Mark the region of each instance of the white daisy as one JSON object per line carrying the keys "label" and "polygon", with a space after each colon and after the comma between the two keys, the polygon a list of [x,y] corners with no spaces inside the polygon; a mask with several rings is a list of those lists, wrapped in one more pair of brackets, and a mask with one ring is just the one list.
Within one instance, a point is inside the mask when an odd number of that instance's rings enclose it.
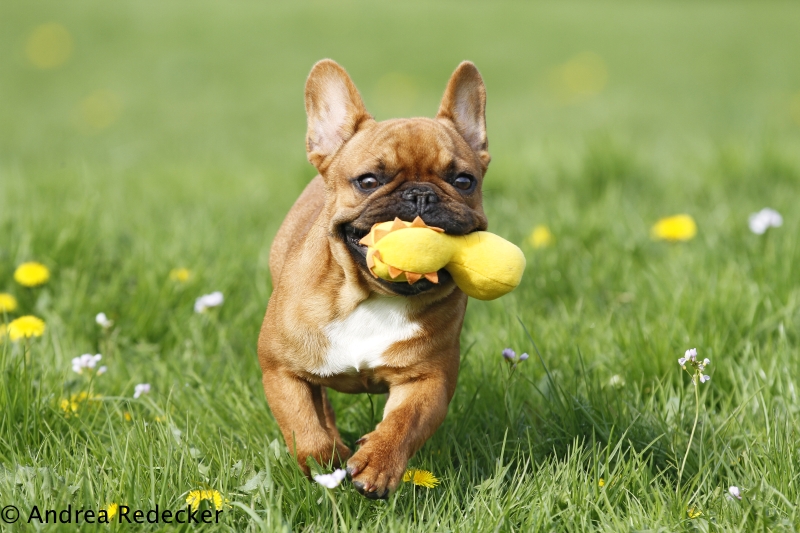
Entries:
{"label": "white daisy", "polygon": [[770,227],[780,227],[783,223],[783,218],[778,212],[770,208],[765,208],[758,212],[751,214],[748,221],[750,229],[753,233],[760,235],[764,234]]}
{"label": "white daisy", "polygon": [[72,364],[72,370],[78,374],[82,374],[85,369],[93,370],[99,361],[103,357],[99,354],[94,355],[88,354],[84,354],[79,357],[73,358],[71,362]]}
{"label": "white daisy", "polygon": [[207,309],[220,306],[223,304],[224,300],[223,294],[216,290],[215,292],[202,296],[196,299],[194,307],[194,311],[197,313],[204,313]]}
{"label": "white daisy", "polygon": [[96,323],[104,329],[110,329],[113,325],[113,321],[109,319],[105,313],[101,312],[96,315],[95,319]]}
{"label": "white daisy", "polygon": [[325,487],[329,489],[333,489],[337,487],[342,481],[346,476],[346,471],[343,469],[338,469],[333,472],[329,474],[316,475],[312,477],[316,482]]}

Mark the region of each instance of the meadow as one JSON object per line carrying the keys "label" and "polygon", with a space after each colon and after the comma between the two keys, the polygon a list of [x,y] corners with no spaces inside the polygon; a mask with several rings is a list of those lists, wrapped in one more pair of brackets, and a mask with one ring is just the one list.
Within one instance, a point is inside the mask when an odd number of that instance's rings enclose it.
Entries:
{"label": "meadow", "polygon": [[[22,518],[2,531],[93,531],[106,526],[26,522],[32,509],[108,509],[111,504],[178,510],[194,497],[203,509],[223,508],[220,523],[196,526],[204,531],[331,531],[522,531],[797,531],[800,527],[800,102],[800,5],[788,2],[297,2],[293,3],[41,1],[0,4],[0,291],[17,301],[1,322],[33,314],[47,325],[42,335],[12,341],[7,330],[0,341],[0,507],[16,506]],[[304,156],[303,82],[314,61],[331,56],[347,68],[376,118],[434,115],[450,73],[463,58],[475,61],[487,84],[489,147],[493,156],[483,192],[491,230],[521,246],[529,263],[520,288],[496,302],[470,301],[462,336],[462,367],[448,418],[408,466],[432,472],[441,482],[432,489],[406,482],[388,501],[367,501],[346,481],[332,491],[303,478],[281,439],[263,396],[255,343],[271,289],[267,252],[281,219],[315,171]],[[333,394],[340,430],[350,445],[380,419],[384,398]],[[697,234],[676,243],[655,238],[651,229],[663,216],[691,215]],[[758,236],[748,228],[748,216],[766,206],[779,211],[784,223]],[[13,279],[19,264],[41,262],[50,273],[46,283],[27,288]],[[693,347],[711,380],[696,386],[677,361]],[[225,296],[222,305],[195,313],[195,299],[218,290]],[[103,354],[94,369],[73,370],[73,359],[84,354]],[[506,347],[531,356],[513,367],[500,355]],[[134,526],[147,532],[174,529],[163,523]],[[536,226],[547,226],[550,237],[531,242]],[[140,383],[151,389],[133,398]],[[112,323],[95,322],[102,311]]]}

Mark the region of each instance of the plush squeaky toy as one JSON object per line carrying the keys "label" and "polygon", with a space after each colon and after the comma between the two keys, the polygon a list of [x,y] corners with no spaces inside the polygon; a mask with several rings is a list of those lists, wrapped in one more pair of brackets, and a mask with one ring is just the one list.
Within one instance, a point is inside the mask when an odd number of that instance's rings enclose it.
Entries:
{"label": "plush squeaky toy", "polygon": [[445,234],[442,229],[426,225],[419,216],[412,223],[404,222],[399,219],[375,224],[368,235],[360,240],[360,244],[367,246],[367,266],[374,276],[388,281],[414,283],[423,278],[438,284],[438,270],[444,268],[449,272],[457,286],[467,295],[480,300],[492,300],[510,292],[519,284],[526,264],[525,256],[517,246],[492,233],[481,231],[459,236]]}

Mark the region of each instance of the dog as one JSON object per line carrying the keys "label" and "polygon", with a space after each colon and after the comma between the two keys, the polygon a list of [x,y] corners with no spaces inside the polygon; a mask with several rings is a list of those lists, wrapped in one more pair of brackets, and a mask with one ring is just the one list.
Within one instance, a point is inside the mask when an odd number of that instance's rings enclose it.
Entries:
{"label": "dog", "polygon": [[[341,65],[327,59],[314,64],[304,88],[307,117],[306,155],[319,173],[304,189],[282,224],[271,247],[269,265],[274,286],[257,343],[266,398],[289,449],[307,476],[309,457],[321,464],[344,465],[355,488],[370,499],[385,499],[398,488],[409,460],[442,423],[455,390],[460,360],[460,333],[468,299],[445,270],[438,271],[438,284],[424,278],[412,284],[385,281],[374,277],[366,267],[366,247],[359,243],[374,224],[395,219],[413,221],[416,217],[455,236],[488,228],[482,204],[482,180],[490,162],[485,121],[486,90],[480,74],[472,62],[462,62],[450,77],[436,117],[376,121],[367,111],[353,82]],[[326,388],[346,393],[388,393],[382,422],[355,442],[359,449],[353,454],[340,436]]]}

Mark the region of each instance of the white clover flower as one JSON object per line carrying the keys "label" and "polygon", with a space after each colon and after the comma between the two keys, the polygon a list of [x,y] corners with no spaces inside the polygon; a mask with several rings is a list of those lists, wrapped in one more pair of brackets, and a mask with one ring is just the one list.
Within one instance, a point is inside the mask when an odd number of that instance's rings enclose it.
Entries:
{"label": "white clover flower", "polygon": [[220,306],[224,303],[224,298],[222,293],[218,291],[202,296],[196,299],[194,307],[194,311],[197,313],[202,313],[211,308]]}
{"label": "white clover flower", "polygon": [[96,315],[95,319],[96,323],[104,329],[110,329],[113,325],[113,321],[109,319],[105,313],[101,312]]}
{"label": "white clover flower", "polygon": [[626,384],[625,378],[620,375],[616,374],[610,378],[609,383],[610,386],[618,389],[624,387]]}
{"label": "white clover flower", "polygon": [[740,500],[742,499],[740,489],[736,486],[730,486],[728,490],[729,494],[734,498],[738,499],[736,500]]}
{"label": "white clover flower", "polygon": [[346,470],[342,469],[338,469],[333,472],[329,474],[316,475],[312,477],[316,482],[325,487],[329,489],[333,489],[340,485],[342,481],[346,476]]}
{"label": "white clover flower", "polygon": [[103,357],[99,354],[94,355],[88,354],[84,354],[79,357],[73,358],[71,362],[72,364],[72,370],[78,374],[82,374],[85,369],[93,370],[99,361]]}
{"label": "white clover flower", "polygon": [[761,235],[765,233],[770,227],[780,227],[783,223],[783,217],[776,211],[769,208],[765,208],[758,212],[751,214],[748,221],[750,229],[754,234]]}
{"label": "white clover flower", "polygon": [[151,389],[151,384],[147,383],[136,384],[133,399],[137,399],[144,394],[148,394]]}
{"label": "white clover flower", "polygon": [[[699,379],[700,383],[704,383],[710,380],[710,376],[703,374],[706,367],[711,364],[710,359],[706,358],[702,361],[697,361],[697,352],[696,348],[693,348],[685,351],[684,357],[677,359],[680,366],[692,375],[692,380],[696,385],[696,379]],[[687,369],[687,365],[692,368]]]}

